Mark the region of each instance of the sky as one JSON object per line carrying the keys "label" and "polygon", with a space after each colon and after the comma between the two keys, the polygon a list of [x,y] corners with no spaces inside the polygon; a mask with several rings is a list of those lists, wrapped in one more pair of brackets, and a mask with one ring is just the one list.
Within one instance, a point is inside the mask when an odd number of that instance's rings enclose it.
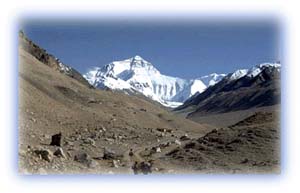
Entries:
{"label": "sky", "polygon": [[95,20],[91,21],[63,21],[37,20],[23,21],[20,27],[30,39],[58,58],[64,63],[76,69],[81,73],[85,73],[94,67],[100,67],[113,61],[126,59],[138,55],[150,62],[163,74],[178,77],[189,79],[197,78],[212,73],[230,73],[237,69],[248,68],[260,63],[269,62],[274,62],[279,60],[278,53],[279,48],[278,43],[279,28],[276,22],[272,20],[250,21],[199,21],[195,20],[191,21],[141,21],[125,20],[99,21]]}

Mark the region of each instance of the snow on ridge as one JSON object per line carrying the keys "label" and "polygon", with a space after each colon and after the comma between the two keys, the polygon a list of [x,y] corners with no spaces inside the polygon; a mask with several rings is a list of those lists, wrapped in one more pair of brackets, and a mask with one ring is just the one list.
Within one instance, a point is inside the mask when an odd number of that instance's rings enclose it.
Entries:
{"label": "snow on ridge", "polygon": [[226,76],[226,74],[222,74],[212,73],[213,74],[206,75],[199,78],[201,81],[205,83],[205,85],[210,86],[212,86],[219,82],[221,80]]}
{"label": "snow on ridge", "polygon": [[234,72],[230,74],[229,75],[229,79],[232,80],[236,80],[244,76],[248,73],[248,69],[240,69],[238,70],[237,70]]}
{"label": "snow on ridge", "polygon": [[248,69],[241,69],[237,70],[234,72],[227,75],[227,76],[229,79],[230,80],[236,80],[241,78],[245,76],[252,77],[252,78],[257,76],[257,75],[261,73],[264,68],[270,68],[270,67],[278,69],[280,72],[281,64],[277,63],[262,63],[255,65],[255,66]]}
{"label": "snow on ridge", "polygon": [[270,68],[270,67],[279,69],[280,72],[281,64],[277,63],[262,63],[260,64],[259,64],[249,69],[247,75],[249,77],[255,77],[259,74],[261,73],[264,68]]}
{"label": "snow on ridge", "polygon": [[188,80],[180,78],[174,77],[169,76],[161,74],[151,63],[145,60],[141,56],[137,55],[133,57],[125,60],[114,61],[100,68],[95,68],[91,70],[83,76],[92,84],[92,85],[99,88],[103,88],[108,87],[112,89],[122,90],[123,89],[136,91],[154,100],[159,102],[165,106],[174,107],[182,104],[186,99],[192,95],[197,92],[201,92],[206,89],[206,85],[200,80]]}

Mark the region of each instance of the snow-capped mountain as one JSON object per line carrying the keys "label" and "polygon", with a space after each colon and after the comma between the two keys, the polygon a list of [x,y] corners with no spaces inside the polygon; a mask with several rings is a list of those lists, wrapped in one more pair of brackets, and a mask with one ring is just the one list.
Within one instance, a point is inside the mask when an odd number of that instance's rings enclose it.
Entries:
{"label": "snow-capped mountain", "polygon": [[279,73],[281,69],[281,64],[279,63],[263,63],[261,64],[255,65],[255,66],[249,69],[242,69],[236,70],[236,71],[225,76],[225,78],[229,81],[237,80],[244,77],[253,78],[260,74],[264,69],[268,68],[277,70]]}
{"label": "snow-capped mountain", "polygon": [[187,80],[175,77],[173,77],[161,74],[151,63],[136,55],[135,57],[120,61],[115,61],[100,68],[94,68],[84,75],[91,85],[101,89],[108,88],[115,90],[124,90],[128,92],[138,92],[154,100],[159,102],[165,106],[174,107],[181,105],[185,100],[197,92],[203,92],[207,86],[200,79],[192,80]]}
{"label": "snow-capped mountain", "polygon": [[219,82],[221,80],[227,75],[225,74],[219,74],[214,73],[204,76],[200,77],[200,79],[204,84],[208,86],[212,86]]}

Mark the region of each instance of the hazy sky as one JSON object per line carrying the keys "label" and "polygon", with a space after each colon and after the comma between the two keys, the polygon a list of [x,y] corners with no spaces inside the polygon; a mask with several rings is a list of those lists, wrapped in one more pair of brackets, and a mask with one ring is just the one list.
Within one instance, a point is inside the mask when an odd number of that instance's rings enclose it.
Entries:
{"label": "hazy sky", "polygon": [[194,78],[215,72],[218,73],[228,73],[240,68],[248,68],[256,64],[266,62],[273,62],[277,60],[277,55],[278,26],[273,22],[236,22],[194,21],[190,22],[178,21],[159,21],[122,21],[109,21],[105,22],[97,21],[80,21],[76,22],[64,21],[31,21],[23,22],[21,26],[27,36],[50,53],[56,56],[64,63],[73,67],[83,73],[89,69],[96,66],[102,66],[115,60],[121,60],[129,58],[135,55],[139,55],[153,64],[163,74],[185,78]]}

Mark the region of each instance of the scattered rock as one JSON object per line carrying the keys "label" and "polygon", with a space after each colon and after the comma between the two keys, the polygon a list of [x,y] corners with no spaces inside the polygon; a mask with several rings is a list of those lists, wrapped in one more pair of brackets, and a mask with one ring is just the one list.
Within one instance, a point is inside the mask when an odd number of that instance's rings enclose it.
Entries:
{"label": "scattered rock", "polygon": [[59,146],[60,148],[61,144],[61,140],[62,136],[61,132],[52,136],[50,145],[55,146]]}

